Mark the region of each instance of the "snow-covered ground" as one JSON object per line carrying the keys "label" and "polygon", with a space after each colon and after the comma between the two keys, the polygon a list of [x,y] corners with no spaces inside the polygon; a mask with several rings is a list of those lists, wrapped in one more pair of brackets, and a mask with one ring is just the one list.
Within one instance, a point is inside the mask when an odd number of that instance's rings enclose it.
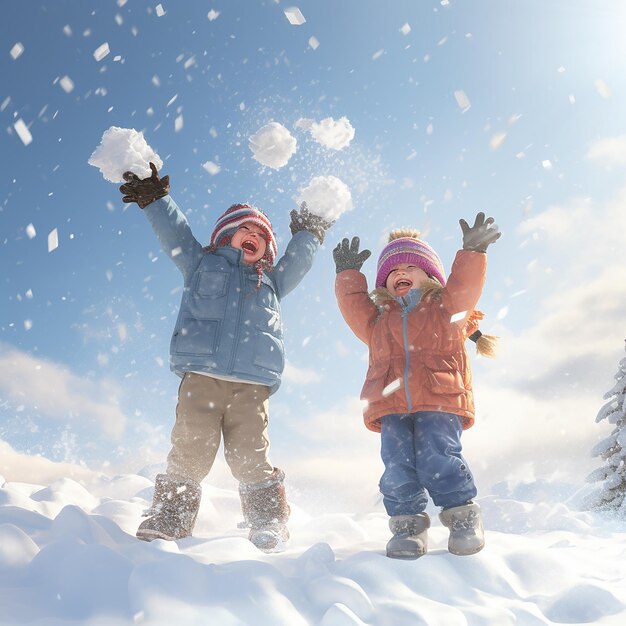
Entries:
{"label": "snow-covered ground", "polygon": [[98,476],[79,482],[66,478],[44,485],[0,481],[0,625],[35,624],[49,626],[76,624],[116,626],[124,624],[161,625],[347,626],[492,625],[586,624],[619,625],[626,624],[626,523],[578,511],[576,487],[538,482],[522,485],[498,484],[479,500],[485,517],[487,547],[472,557],[454,557],[446,551],[447,534],[433,511],[428,554],[416,561],[394,561],[383,555],[389,532],[381,505],[362,515],[308,513],[304,493],[301,504],[292,504],[291,541],[285,553],[267,555],[255,550],[237,524],[241,519],[237,492],[203,484],[203,499],[194,537],[176,542],[141,543],[133,534],[151,498],[153,481],[141,475]]}

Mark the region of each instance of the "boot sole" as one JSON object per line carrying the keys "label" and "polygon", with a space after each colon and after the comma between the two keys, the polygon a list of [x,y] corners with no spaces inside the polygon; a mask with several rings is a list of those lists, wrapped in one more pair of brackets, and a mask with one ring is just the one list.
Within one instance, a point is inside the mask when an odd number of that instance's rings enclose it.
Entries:
{"label": "boot sole", "polygon": [[417,552],[403,551],[395,551],[391,552],[386,552],[387,557],[396,559],[407,560],[416,560],[425,554],[425,552],[415,553]]}
{"label": "boot sole", "polygon": [[470,551],[454,551],[449,549],[450,553],[456,556],[470,556],[475,554],[479,552],[484,548],[485,544],[483,544],[479,546]]}
{"label": "boot sole", "polygon": [[136,537],[141,540],[146,541],[151,541],[157,539],[161,539],[170,541],[174,541],[185,537],[181,537],[171,536],[161,532],[148,530],[144,530],[136,533]]}

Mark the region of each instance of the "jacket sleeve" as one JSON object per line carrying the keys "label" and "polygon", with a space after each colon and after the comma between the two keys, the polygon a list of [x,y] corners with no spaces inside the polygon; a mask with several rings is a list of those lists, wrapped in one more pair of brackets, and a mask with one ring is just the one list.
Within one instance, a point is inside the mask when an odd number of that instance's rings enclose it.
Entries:
{"label": "jacket sleeve", "polygon": [[171,197],[167,195],[144,207],[144,212],[159,240],[162,250],[171,258],[183,275],[185,283],[199,264],[203,254],[203,247],[195,238],[192,233],[186,217]]}
{"label": "jacket sleeve", "polygon": [[486,254],[481,252],[459,250],[456,255],[449,278],[442,292],[442,303],[445,310],[461,325],[465,325],[476,306],[481,295],[485,279],[486,269]]}
{"label": "jacket sleeve", "polygon": [[349,269],[336,274],[335,289],[336,297],[340,310],[345,321],[357,337],[368,345],[372,330],[378,316],[378,309],[369,296],[366,278],[362,273],[354,269]]}
{"label": "jacket sleeve", "polygon": [[288,244],[284,254],[275,265],[274,270],[271,274],[272,279],[276,287],[278,297],[281,299],[295,288],[306,274],[311,269],[315,255],[319,248],[319,241],[313,234],[307,231],[301,231],[294,234]]}

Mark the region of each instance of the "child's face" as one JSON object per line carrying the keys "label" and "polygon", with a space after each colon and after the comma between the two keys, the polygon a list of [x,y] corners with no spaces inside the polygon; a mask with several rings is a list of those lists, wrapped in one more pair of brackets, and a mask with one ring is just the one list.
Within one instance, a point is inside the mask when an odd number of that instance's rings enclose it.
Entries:
{"label": "child's face", "polygon": [[399,297],[405,296],[411,289],[418,288],[424,281],[428,279],[428,275],[421,269],[417,266],[405,263],[402,263],[395,266],[388,276],[386,280],[385,286],[394,296]]}
{"label": "child's face", "polygon": [[255,263],[263,257],[267,248],[267,244],[265,236],[261,228],[251,222],[246,222],[237,229],[232,237],[230,245],[235,248],[242,250],[244,263],[251,264]]}

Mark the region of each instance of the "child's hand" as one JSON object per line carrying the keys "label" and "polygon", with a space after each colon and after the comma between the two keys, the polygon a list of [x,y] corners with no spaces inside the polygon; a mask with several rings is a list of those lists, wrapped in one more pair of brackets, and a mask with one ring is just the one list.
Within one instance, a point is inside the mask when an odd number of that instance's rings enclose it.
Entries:
{"label": "child's hand", "polygon": [[501,234],[492,217],[485,219],[485,215],[482,211],[476,215],[474,226],[470,227],[467,222],[463,219],[459,221],[463,234],[463,249],[480,252],[485,252],[488,246],[500,238]]}
{"label": "child's hand", "polygon": [[346,237],[333,249],[333,256],[336,266],[336,272],[339,273],[345,270],[352,269],[360,270],[364,262],[371,256],[371,252],[365,249],[359,253],[360,237],[353,237],[350,244]]}
{"label": "child's hand", "polygon": [[293,236],[298,232],[305,230],[310,232],[317,237],[321,244],[323,244],[326,230],[332,226],[335,222],[330,222],[313,213],[309,212],[306,202],[302,202],[299,212],[294,209],[290,213],[291,220],[290,225],[290,229]]}
{"label": "child's hand", "polygon": [[150,177],[144,179],[140,179],[132,172],[128,171],[123,174],[123,178],[127,182],[119,187],[120,192],[124,194],[123,202],[127,203],[136,202],[142,209],[156,200],[168,194],[170,189],[169,184],[169,175],[160,179],[156,166],[150,161],[150,166],[152,173]]}

